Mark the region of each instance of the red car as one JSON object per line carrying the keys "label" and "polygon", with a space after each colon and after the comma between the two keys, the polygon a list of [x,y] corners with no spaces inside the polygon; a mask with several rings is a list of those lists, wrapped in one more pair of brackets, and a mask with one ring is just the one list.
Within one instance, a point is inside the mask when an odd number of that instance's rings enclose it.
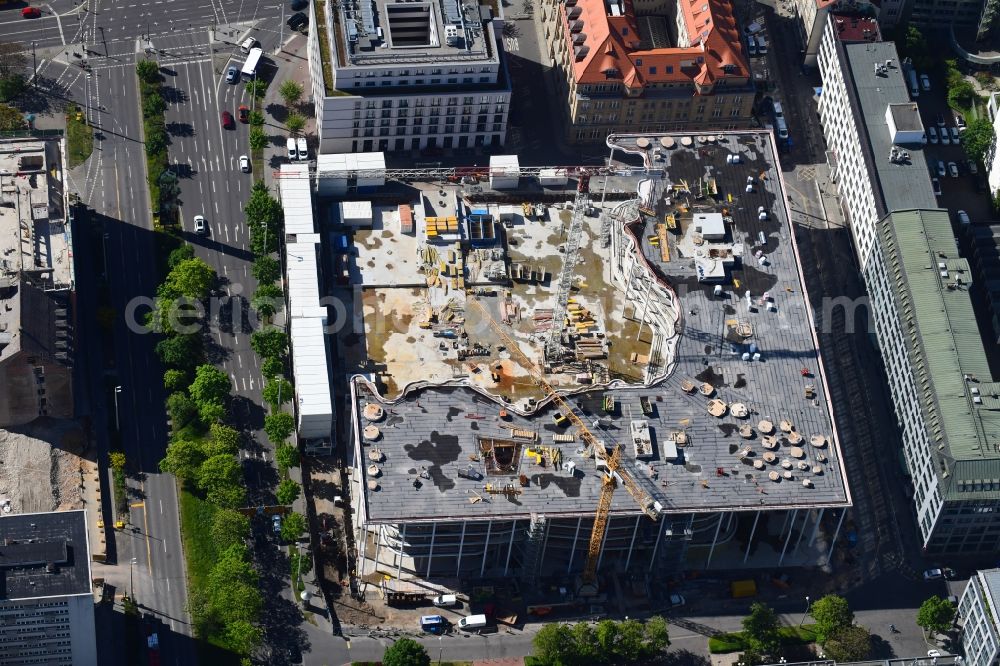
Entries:
{"label": "red car", "polygon": [[249,123],[249,117],[250,109],[245,105],[240,105],[238,111],[238,115],[240,123]]}
{"label": "red car", "polygon": [[221,123],[223,128],[228,129],[233,129],[235,126],[233,115],[228,111],[223,111],[221,114]]}
{"label": "red car", "polygon": [[36,7],[26,7],[22,9],[22,17],[27,18],[39,18],[41,15],[41,10]]}

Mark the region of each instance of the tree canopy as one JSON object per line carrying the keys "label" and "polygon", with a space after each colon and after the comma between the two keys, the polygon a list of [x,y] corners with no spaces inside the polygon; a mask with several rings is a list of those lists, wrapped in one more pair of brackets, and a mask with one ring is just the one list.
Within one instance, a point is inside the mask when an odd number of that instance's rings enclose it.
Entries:
{"label": "tree canopy", "polygon": [[199,444],[192,441],[180,439],[172,442],[168,445],[165,457],[160,461],[159,466],[162,471],[173,474],[181,480],[196,480],[202,463],[206,460],[205,452]]}
{"label": "tree canopy", "polygon": [[650,663],[670,644],[666,622],[662,617],[654,616],[644,623],[636,620],[615,621],[606,619],[593,628],[587,623],[572,625],[558,623],[545,625],[536,635],[533,641],[536,658],[543,664],[555,666],[570,666],[596,664],[639,664]]}
{"label": "tree canopy", "polygon": [[982,117],[969,121],[966,130],[962,136],[962,144],[968,157],[978,164],[983,164],[987,153],[991,146],[994,138],[992,125],[988,118]]}
{"label": "tree canopy", "polygon": [[210,427],[211,440],[208,447],[209,455],[220,455],[225,454],[234,455],[239,451],[240,433],[235,428],[219,423],[213,423]]}
{"label": "tree canopy", "polygon": [[276,358],[281,357],[287,352],[288,346],[288,338],[286,333],[276,328],[266,328],[268,329],[258,330],[251,334],[251,347],[257,354],[263,358]]}
{"label": "tree canopy", "polygon": [[943,633],[951,628],[956,612],[955,605],[950,601],[935,595],[924,601],[918,610],[916,618],[916,624],[926,630],[939,633]]}
{"label": "tree canopy", "polygon": [[282,522],[281,531],[281,536],[284,541],[295,541],[307,528],[306,518],[302,514],[294,513],[287,514]]}
{"label": "tree canopy", "polygon": [[275,493],[277,500],[280,504],[289,505],[293,503],[299,496],[301,492],[301,486],[296,482],[291,479],[286,478],[281,481],[278,486]]}
{"label": "tree canopy", "polygon": [[275,461],[279,468],[285,470],[299,465],[299,453],[297,448],[291,445],[283,444],[276,447],[275,452]]}
{"label": "tree canopy", "polygon": [[294,418],[290,413],[284,412],[276,412],[265,416],[264,422],[264,429],[270,441],[276,445],[282,443],[294,432],[295,425]]}
{"label": "tree canopy", "polygon": [[279,88],[279,94],[287,106],[291,107],[298,103],[302,96],[304,91],[302,85],[293,80],[289,79],[283,82]]}
{"label": "tree canopy", "polygon": [[827,595],[812,603],[810,609],[810,615],[816,620],[816,633],[818,641],[822,644],[835,632],[845,627],[851,626],[854,621],[854,615],[845,599],[837,595]]}
{"label": "tree canopy", "polygon": [[216,272],[205,262],[197,257],[180,261],[174,266],[158,289],[158,294],[163,297],[175,299],[182,296],[199,300],[207,297],[217,278]]}
{"label": "tree canopy", "polygon": [[252,274],[257,281],[262,284],[270,284],[276,281],[280,276],[280,266],[278,260],[272,256],[268,255],[264,255],[256,258],[251,267]]}
{"label": "tree canopy", "polygon": [[232,509],[219,509],[214,513],[210,532],[217,549],[224,549],[230,546],[243,543],[250,535],[250,523],[248,517]]}
{"label": "tree canopy", "polygon": [[201,355],[201,338],[195,334],[189,335],[176,335],[160,340],[156,345],[155,350],[163,364],[171,367],[184,369],[191,368],[197,362]]}
{"label": "tree canopy", "polygon": [[218,455],[205,459],[198,471],[198,485],[205,494],[207,500],[219,506],[226,508],[236,508],[243,504],[245,497],[245,490],[241,482],[242,475],[240,466],[235,457],[228,455]]}
{"label": "tree canopy", "polygon": [[283,378],[273,378],[266,381],[262,394],[264,400],[274,408],[278,408],[283,404],[291,401],[293,394],[293,389],[291,383],[287,380]]}
{"label": "tree canopy", "polygon": [[863,661],[869,658],[872,646],[870,632],[864,627],[857,625],[850,625],[839,628],[831,634],[822,646],[827,658],[839,662]]}
{"label": "tree canopy", "polygon": [[753,652],[765,655],[773,654],[779,644],[778,619],[772,608],[763,603],[756,602],[751,605],[749,615],[744,618],[742,623],[747,645]]}
{"label": "tree canopy", "polygon": [[225,403],[232,389],[232,384],[229,376],[223,371],[210,364],[204,364],[197,367],[195,373],[195,378],[189,389],[189,394],[198,407],[199,413],[204,421],[208,423],[219,420],[225,413]]}
{"label": "tree canopy", "polygon": [[431,662],[430,658],[425,648],[414,640],[407,638],[403,638],[398,640],[386,648],[382,658],[382,662],[383,666],[429,666]]}

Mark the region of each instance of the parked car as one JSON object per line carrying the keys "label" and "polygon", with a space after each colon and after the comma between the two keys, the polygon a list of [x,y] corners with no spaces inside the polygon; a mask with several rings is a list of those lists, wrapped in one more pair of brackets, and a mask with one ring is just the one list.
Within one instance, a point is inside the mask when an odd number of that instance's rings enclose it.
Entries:
{"label": "parked car", "polygon": [[308,25],[308,16],[302,12],[297,12],[288,19],[286,23],[291,30],[298,30]]}
{"label": "parked car", "polygon": [[940,182],[936,177],[931,179],[932,184],[933,192],[935,196],[941,196],[942,192]]}
{"label": "parked car", "polygon": [[276,514],[272,516],[272,529],[275,534],[280,534],[281,530],[281,523],[282,523],[280,515]]}
{"label": "parked car", "polygon": [[250,109],[245,105],[240,105],[238,109],[238,118],[241,123],[249,123],[249,117]]}
{"label": "parked car", "polygon": [[297,158],[300,160],[308,160],[309,157],[307,141],[305,137],[298,137],[296,141],[297,151]]}
{"label": "parked car", "polygon": [[234,84],[238,82],[240,78],[240,70],[234,66],[230,66],[227,70],[225,79],[228,84]]}
{"label": "parked car", "polygon": [[748,52],[750,56],[755,56],[758,54],[756,41],[754,36],[750,35],[747,39]]}
{"label": "parked car", "polygon": [[956,112],[954,113],[956,125],[960,131],[964,131],[966,128],[966,123],[962,114]]}
{"label": "parked car", "polygon": [[194,218],[194,232],[199,235],[207,235],[208,231],[206,219],[203,215],[196,215]]}
{"label": "parked car", "polygon": [[921,74],[919,77],[922,90],[925,91],[931,91],[931,85],[929,77],[925,74]]}
{"label": "parked car", "polygon": [[291,11],[300,11],[306,9],[308,6],[308,0],[292,0],[290,5]]}
{"label": "parked car", "polygon": [[939,144],[939,139],[937,129],[935,126],[928,126],[927,129],[927,133],[929,140],[931,144]]}
{"label": "parked car", "polygon": [[959,175],[958,165],[954,162],[948,162],[948,171],[951,177],[957,178]]}
{"label": "parked car", "polygon": [[673,594],[669,596],[669,602],[671,607],[675,608],[683,606],[686,604],[686,599],[681,595]]}
{"label": "parked car", "polygon": [[41,10],[36,7],[29,7],[31,6],[23,8],[21,13],[23,18],[39,18],[41,15]]}
{"label": "parked car", "polygon": [[241,51],[247,55],[257,44],[257,40],[252,37],[247,37],[241,44]]}
{"label": "parked car", "polygon": [[950,136],[948,132],[947,128],[943,127],[940,130],[940,140],[943,145],[950,145],[951,141],[950,140]]}
{"label": "parked car", "polygon": [[946,166],[944,161],[938,160],[936,164],[936,172],[938,177],[946,177]]}
{"label": "parked car", "polygon": [[962,210],[957,210],[956,215],[962,225],[969,225],[971,222],[970,218],[966,211]]}
{"label": "parked car", "polygon": [[956,127],[951,127],[949,130],[953,144],[960,145],[960,130]]}
{"label": "parked car", "polygon": [[945,126],[945,119],[943,113],[938,113],[936,117],[936,122],[938,126],[943,127]]}
{"label": "parked car", "polygon": [[927,651],[927,656],[930,657],[935,658],[939,658],[943,656],[943,655],[940,651],[935,649],[932,649]]}
{"label": "parked car", "polygon": [[235,126],[235,122],[232,114],[228,111],[221,111],[221,124],[223,128],[228,129],[233,129]]}
{"label": "parked car", "polygon": [[930,581],[942,579],[944,578],[944,571],[939,568],[934,568],[923,571],[923,579],[926,581]]}
{"label": "parked car", "polygon": [[249,173],[251,169],[250,161],[247,155],[241,155],[239,158],[239,167],[242,172]]}
{"label": "parked car", "polygon": [[978,174],[978,167],[975,161],[971,159],[967,161],[967,166],[970,174],[974,175]]}
{"label": "parked car", "polygon": [[443,607],[448,608],[456,606],[458,602],[457,596],[453,594],[437,595],[432,600],[433,605],[437,607]]}

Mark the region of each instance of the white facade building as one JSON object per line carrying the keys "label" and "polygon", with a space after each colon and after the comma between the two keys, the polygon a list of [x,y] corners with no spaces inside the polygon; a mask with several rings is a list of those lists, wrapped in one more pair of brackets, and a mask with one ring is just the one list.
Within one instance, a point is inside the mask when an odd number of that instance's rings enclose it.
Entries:
{"label": "white facade building", "polygon": [[505,140],[511,88],[495,26],[487,11],[471,0],[405,1],[398,0],[349,0],[341,3],[321,2],[310,5],[311,24],[319,29],[310,30],[308,54],[321,153],[387,151],[405,151],[502,146]]}
{"label": "white facade building", "polygon": [[321,294],[321,235],[316,233],[312,205],[312,189],[308,165],[301,164],[282,165],[279,187],[285,220],[286,260],[286,289],[288,296],[288,315],[290,319],[290,346],[295,389],[295,412],[298,437],[307,453],[329,454],[332,449],[334,418],[333,393],[331,388],[326,330],[329,316]]}
{"label": "white facade building", "polygon": [[1000,568],[977,572],[968,582],[959,602],[958,609],[958,621],[962,625],[961,642],[966,666],[994,666],[1000,662],[1000,630],[996,618],[1000,617]]}
{"label": "white facade building", "polygon": [[988,113],[993,126],[993,140],[984,158],[985,165],[988,176],[988,181],[991,194],[995,196],[1000,190],[1000,159],[998,159],[998,152],[997,147],[1000,134],[1000,93],[995,92],[991,94],[988,104]]}
{"label": "white facade building", "polygon": [[824,87],[819,100],[819,114],[832,159],[831,172],[838,185],[846,218],[849,222],[860,265],[865,267],[874,248],[877,222],[893,210],[917,208],[937,208],[926,159],[922,149],[925,134],[919,115],[913,111],[899,57],[892,42],[847,41],[836,21],[837,17],[829,15],[821,44],[818,61]]}
{"label": "white facade building", "polygon": [[85,510],[0,516],[0,531],[4,539],[0,557],[0,666],[19,666],[31,664],[97,666],[97,658],[93,592],[91,584],[90,554]]}

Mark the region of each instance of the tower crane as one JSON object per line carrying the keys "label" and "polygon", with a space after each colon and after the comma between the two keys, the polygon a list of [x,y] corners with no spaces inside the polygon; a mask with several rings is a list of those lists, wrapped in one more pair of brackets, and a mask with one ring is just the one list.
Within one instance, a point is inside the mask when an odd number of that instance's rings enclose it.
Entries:
{"label": "tower crane", "polygon": [[608,436],[607,441],[594,434],[570,405],[545,378],[536,365],[521,351],[519,346],[493,317],[482,303],[470,296],[467,300],[479,309],[486,321],[503,341],[509,351],[516,356],[527,369],[532,380],[560,407],[567,418],[578,428],[583,440],[595,453],[595,459],[606,467],[606,473],[603,479],[588,548],[588,553],[582,579],[585,584],[592,585],[596,579],[596,571],[607,527],[613,495],[619,480],[646,515],[653,520],[659,519],[659,507],[646,491],[642,489],[621,463],[621,445]]}

